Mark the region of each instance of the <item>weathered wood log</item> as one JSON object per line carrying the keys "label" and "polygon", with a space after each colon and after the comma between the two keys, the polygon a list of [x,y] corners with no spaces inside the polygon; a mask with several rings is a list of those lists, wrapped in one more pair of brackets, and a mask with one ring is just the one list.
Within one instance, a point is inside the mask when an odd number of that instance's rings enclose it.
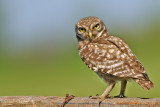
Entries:
{"label": "weathered wood log", "polygon": [[[3,96],[5,97],[0,97],[0,107],[35,107],[60,107],[64,101],[65,97],[45,96]],[[160,98],[140,99],[142,98],[110,98],[112,99],[107,99],[100,104],[100,107],[104,107],[109,106],[116,107],[121,106],[119,107],[136,106],[144,107],[148,106],[149,107],[154,106],[160,107]],[[65,106],[66,107],[98,107],[99,105],[99,100],[97,99],[91,99],[87,97],[75,97],[75,98],[69,101]]]}

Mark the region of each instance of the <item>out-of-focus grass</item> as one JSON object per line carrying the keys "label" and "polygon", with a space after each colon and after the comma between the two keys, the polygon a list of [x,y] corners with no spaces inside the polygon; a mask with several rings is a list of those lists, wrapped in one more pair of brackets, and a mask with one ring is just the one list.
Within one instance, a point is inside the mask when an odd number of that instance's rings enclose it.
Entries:
{"label": "out-of-focus grass", "polygon": [[[59,50],[55,48],[49,52],[42,49],[41,51],[37,51],[29,49],[30,50],[15,54],[9,53],[2,48],[1,47],[0,62],[0,95],[3,96],[31,95],[44,96],[65,96],[66,92],[72,94],[76,96],[86,96],[95,95],[98,93],[103,93],[107,85],[92,71],[88,69],[84,63],[81,60],[78,54],[77,44],[73,44],[73,47],[71,47],[62,52],[54,52]],[[136,83],[132,81],[128,83],[126,94],[129,97],[160,97],[159,90],[160,90],[159,79],[160,71],[159,73],[160,56],[159,58],[160,52],[160,47],[159,49],[160,44],[159,39],[160,41],[160,34],[159,29],[154,29],[160,27],[154,27],[147,32],[142,35],[135,35],[138,37],[134,37],[134,34],[131,35],[130,33],[115,35],[122,38],[128,43],[130,47],[144,66],[150,78],[154,82],[155,88],[148,91],[143,89]],[[120,83],[118,83],[111,93],[111,95],[118,95],[120,90]],[[151,31],[153,33],[147,33]],[[52,46],[55,47],[57,46]]]}
{"label": "out-of-focus grass", "polygon": [[[41,55],[41,53],[34,53],[30,52],[22,54],[12,56],[8,55],[0,55],[3,56],[0,62],[1,67],[0,68],[0,85],[1,83],[0,94],[2,96],[30,95],[47,96],[64,96],[67,92],[76,96],[86,96],[95,95],[98,93],[102,93],[105,89],[107,85],[92,71],[88,69],[85,65],[81,60],[78,54],[76,43],[74,48],[68,49],[68,51],[48,56],[46,55]],[[159,92],[160,88],[159,83],[159,62],[160,64],[159,57],[160,53],[159,46],[160,46],[159,39],[155,34],[153,36],[145,40],[140,40],[127,37],[125,39],[145,67],[148,74],[150,78],[155,84],[155,88],[150,90],[151,91],[146,91],[143,89],[136,83],[132,81],[128,83],[126,94],[129,97],[160,97]],[[111,93],[111,95],[115,95],[119,94],[120,86],[119,82]]]}

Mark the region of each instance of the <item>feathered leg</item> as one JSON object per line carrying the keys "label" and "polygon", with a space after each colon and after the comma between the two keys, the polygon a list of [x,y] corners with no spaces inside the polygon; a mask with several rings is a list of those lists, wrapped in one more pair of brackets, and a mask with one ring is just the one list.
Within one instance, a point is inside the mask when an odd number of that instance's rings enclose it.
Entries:
{"label": "feathered leg", "polygon": [[92,99],[101,99],[101,101],[105,100],[108,96],[111,91],[114,87],[115,86],[115,82],[109,82],[108,86],[102,95],[98,96],[91,96]]}

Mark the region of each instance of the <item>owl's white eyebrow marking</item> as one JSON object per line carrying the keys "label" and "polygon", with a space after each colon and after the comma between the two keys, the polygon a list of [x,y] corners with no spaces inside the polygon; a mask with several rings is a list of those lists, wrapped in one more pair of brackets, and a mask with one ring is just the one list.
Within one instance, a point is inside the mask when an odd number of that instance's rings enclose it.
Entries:
{"label": "owl's white eyebrow marking", "polygon": [[102,31],[98,33],[99,34],[95,37],[100,37],[105,29],[105,26]]}

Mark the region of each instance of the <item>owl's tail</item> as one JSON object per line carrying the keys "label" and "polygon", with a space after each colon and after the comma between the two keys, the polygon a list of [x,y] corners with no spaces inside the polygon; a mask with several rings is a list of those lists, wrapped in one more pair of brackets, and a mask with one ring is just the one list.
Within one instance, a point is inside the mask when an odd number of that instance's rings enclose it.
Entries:
{"label": "owl's tail", "polygon": [[154,84],[149,80],[136,79],[134,79],[140,86],[147,90],[151,89],[149,88],[154,88]]}

